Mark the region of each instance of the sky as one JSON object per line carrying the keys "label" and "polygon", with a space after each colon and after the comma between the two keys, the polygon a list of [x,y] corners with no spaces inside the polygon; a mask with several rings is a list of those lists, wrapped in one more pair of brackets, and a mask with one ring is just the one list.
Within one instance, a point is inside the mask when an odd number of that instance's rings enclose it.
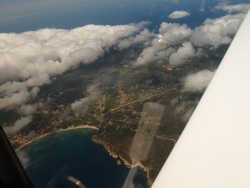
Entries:
{"label": "sky", "polygon": [[[202,0],[194,4],[179,0],[164,1],[160,0],[132,1],[133,0],[115,1],[59,0],[39,0],[35,1],[26,0],[22,1],[0,1],[0,48],[0,111],[16,110],[22,116],[10,127],[5,128],[6,133],[13,134],[32,121],[32,115],[42,103],[29,103],[30,99],[37,97],[41,86],[52,83],[54,77],[62,74],[66,71],[75,68],[81,64],[89,64],[100,58],[112,48],[122,50],[136,44],[143,44],[144,48],[141,53],[130,65],[135,68],[147,65],[152,62],[157,62],[166,58],[172,67],[180,66],[195,57],[205,56],[204,47],[215,49],[224,44],[230,44],[234,35],[237,31],[250,5],[246,4],[231,4],[226,1],[213,1],[209,4]],[[183,87],[183,92],[203,92],[216,70],[203,70],[200,72],[191,74],[182,79]],[[94,83],[87,90],[90,94],[72,103],[70,108],[74,111],[78,111],[81,106],[86,105],[88,101],[94,100],[101,95],[100,87]],[[202,17],[193,25],[190,20],[198,16]]]}

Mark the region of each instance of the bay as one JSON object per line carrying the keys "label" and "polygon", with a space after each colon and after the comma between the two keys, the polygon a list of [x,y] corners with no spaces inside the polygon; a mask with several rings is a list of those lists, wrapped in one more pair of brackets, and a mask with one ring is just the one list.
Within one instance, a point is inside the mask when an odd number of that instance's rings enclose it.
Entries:
{"label": "bay", "polygon": [[[120,159],[115,159],[111,157],[102,145],[93,142],[91,138],[94,131],[93,129],[85,129],[75,129],[53,133],[35,141],[23,147],[22,150],[28,155],[29,161],[26,171],[31,180],[36,187],[78,187],[75,182],[80,181],[82,186],[89,188],[122,187],[130,170],[130,169],[123,164],[119,164],[116,162]],[[134,187],[147,187],[146,175],[147,174],[140,169],[134,179]]]}

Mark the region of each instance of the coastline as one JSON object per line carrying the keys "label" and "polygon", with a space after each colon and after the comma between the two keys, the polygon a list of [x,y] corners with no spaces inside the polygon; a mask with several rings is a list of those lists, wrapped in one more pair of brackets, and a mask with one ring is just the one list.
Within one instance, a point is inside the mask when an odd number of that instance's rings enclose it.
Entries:
{"label": "coastline", "polygon": [[109,155],[115,159],[119,158],[123,161],[124,165],[131,169],[131,168],[135,168],[138,167],[142,169],[146,172],[147,178],[149,184],[152,185],[152,181],[150,180],[149,173],[149,169],[142,164],[141,162],[137,161],[134,163],[132,163],[132,164],[123,157],[121,155],[114,153],[116,152],[111,151],[110,146],[105,142],[103,142],[97,139],[93,138],[92,137],[92,141],[98,144],[99,144],[103,145],[105,149],[108,153]]}
{"label": "coastline", "polygon": [[[116,159],[119,158],[122,162],[123,160],[124,165],[131,169],[132,168],[140,167],[142,170],[146,172],[147,179],[149,184],[151,185],[152,183],[149,176],[149,169],[143,165],[140,161],[137,161],[133,163],[131,163],[119,154],[117,154],[114,152],[113,152],[108,143],[102,141],[94,138],[91,139],[91,140],[96,143],[102,145],[104,148],[112,158]],[[100,129],[95,126],[89,125],[82,125],[74,126],[74,125],[64,129],[59,129],[55,131],[43,134],[27,142],[15,149],[17,151],[19,151],[24,147],[30,144],[35,141],[43,138],[49,135],[54,134],[60,132],[76,129],[92,129],[96,130]]]}
{"label": "coastline", "polygon": [[17,148],[16,147],[15,151],[19,151],[20,150],[24,147],[30,144],[35,141],[47,136],[53,134],[60,132],[71,130],[76,129],[91,129],[98,130],[98,128],[94,126],[88,125],[80,125],[76,126],[72,125],[74,126],[70,126],[67,128],[63,129],[59,129],[55,131],[47,133],[46,133],[35,138],[23,144]]}

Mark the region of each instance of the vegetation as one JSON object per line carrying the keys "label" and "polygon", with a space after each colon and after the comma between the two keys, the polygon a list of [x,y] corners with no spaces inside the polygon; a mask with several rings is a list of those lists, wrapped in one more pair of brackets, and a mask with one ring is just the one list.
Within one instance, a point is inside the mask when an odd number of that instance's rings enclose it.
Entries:
{"label": "vegetation", "polygon": [[[18,135],[11,135],[10,138],[15,148],[28,141],[29,132],[34,130],[38,136],[59,129],[64,129],[70,126],[85,125],[92,125],[99,128],[92,138],[102,144],[112,152],[131,163],[136,162],[131,155],[131,148],[135,141],[135,134],[145,140],[145,143],[151,143],[145,148],[151,146],[147,154],[139,161],[144,167],[148,169],[149,180],[152,182],[156,177],[179,137],[185,126],[187,119],[183,118],[186,112],[195,106],[202,96],[203,92],[191,93],[185,93],[181,91],[182,85],[182,79],[191,72],[195,72],[206,69],[213,70],[217,68],[227,47],[223,46],[219,49],[213,52],[207,50],[203,53],[208,53],[211,58],[197,57],[185,64],[169,70],[167,66],[167,62],[160,63],[153,63],[148,66],[135,69],[131,67],[129,62],[134,60],[142,49],[138,47],[128,49],[121,52],[113,49],[100,60],[88,65],[82,65],[77,69],[68,71],[59,77],[49,85],[43,86],[36,102],[43,101],[44,105],[40,107],[33,116],[33,120],[29,125],[22,129]],[[90,102],[86,103],[86,111],[79,112],[71,110],[71,104],[78,100],[89,96],[87,92],[87,88],[95,83],[99,83],[101,92],[101,96],[94,98]],[[144,115],[143,111],[145,104],[150,102],[156,103],[164,106],[164,111],[155,129],[154,135],[151,135],[150,131],[155,122],[150,120],[155,117]],[[1,112],[1,116],[0,123],[10,124],[19,118],[18,114],[12,112]]]}

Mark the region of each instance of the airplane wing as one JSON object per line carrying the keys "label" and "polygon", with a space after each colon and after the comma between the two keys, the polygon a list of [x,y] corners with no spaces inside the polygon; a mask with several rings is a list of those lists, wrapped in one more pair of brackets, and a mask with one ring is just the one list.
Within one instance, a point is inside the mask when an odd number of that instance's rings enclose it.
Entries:
{"label": "airplane wing", "polygon": [[223,59],[214,77],[202,98],[171,154],[153,185],[153,188],[237,188],[243,188],[250,187],[250,11],[246,17]]}

